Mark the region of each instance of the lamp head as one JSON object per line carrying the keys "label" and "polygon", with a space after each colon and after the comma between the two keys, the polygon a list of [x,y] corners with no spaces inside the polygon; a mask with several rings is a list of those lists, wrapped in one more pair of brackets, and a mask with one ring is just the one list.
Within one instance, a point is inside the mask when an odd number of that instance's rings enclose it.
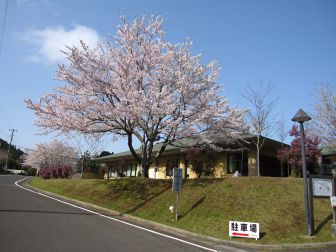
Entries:
{"label": "lamp head", "polygon": [[311,117],[306,114],[302,109],[299,109],[299,110],[291,120],[295,122],[303,123],[304,122],[311,120]]}

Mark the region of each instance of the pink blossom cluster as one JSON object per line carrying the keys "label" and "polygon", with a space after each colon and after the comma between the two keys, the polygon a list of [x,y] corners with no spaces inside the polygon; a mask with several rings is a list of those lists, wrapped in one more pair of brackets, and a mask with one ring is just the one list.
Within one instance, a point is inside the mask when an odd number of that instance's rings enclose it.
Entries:
{"label": "pink blossom cluster", "polygon": [[72,174],[73,171],[72,170],[70,166],[63,166],[61,167],[55,168],[49,167],[41,168],[39,171],[38,175],[45,179],[60,178],[69,178]]}

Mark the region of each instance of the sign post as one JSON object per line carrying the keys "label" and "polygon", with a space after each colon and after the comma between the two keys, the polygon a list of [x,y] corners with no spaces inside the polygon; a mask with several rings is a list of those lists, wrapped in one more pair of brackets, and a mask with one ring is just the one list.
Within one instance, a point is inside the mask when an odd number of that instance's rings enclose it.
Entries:
{"label": "sign post", "polygon": [[178,215],[179,197],[179,193],[182,189],[182,169],[180,168],[173,168],[173,180],[172,191],[176,191],[176,208],[175,212],[176,216],[175,215],[175,220],[178,221]]}
{"label": "sign post", "polygon": [[336,183],[334,176],[332,179],[332,194],[330,195],[330,199],[333,212],[333,221],[332,225],[336,225],[336,190],[335,181]]}
{"label": "sign post", "polygon": [[311,176],[312,188],[312,193],[314,197],[328,197],[332,196],[332,179],[331,177],[327,177]]}
{"label": "sign post", "polygon": [[331,233],[332,237],[336,237],[336,194],[335,177],[333,177],[332,182],[332,196],[330,197],[331,203],[333,214],[333,222],[331,226]]}
{"label": "sign post", "polygon": [[[332,232],[332,236],[336,238],[336,226],[335,222],[336,218],[336,197],[333,197],[336,195],[335,192],[335,180],[333,177],[325,176],[311,176],[310,181],[310,186],[312,194],[312,197],[330,197],[332,209],[333,209],[333,217]],[[312,221],[312,225],[314,225],[314,218],[313,216],[311,217]],[[312,211],[312,215],[314,214]]]}

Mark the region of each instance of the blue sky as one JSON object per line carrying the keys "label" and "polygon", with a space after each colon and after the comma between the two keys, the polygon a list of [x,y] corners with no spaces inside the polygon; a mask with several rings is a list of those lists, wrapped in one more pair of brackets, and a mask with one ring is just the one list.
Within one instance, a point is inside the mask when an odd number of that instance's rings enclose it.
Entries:
{"label": "blue sky", "polygon": [[[274,86],[273,97],[280,97],[277,108],[278,114],[283,113],[288,120],[288,128],[291,124],[290,119],[300,107],[308,112],[312,111],[314,87],[321,82],[336,86],[336,1],[331,0],[247,1],[234,0],[230,1],[179,1],[142,0],[135,1],[71,0],[63,1],[43,0],[39,1],[27,0],[9,0],[2,49],[0,56],[0,138],[9,141],[11,128],[17,129],[13,142],[16,146],[31,148],[37,143],[50,141],[54,136],[36,135],[37,129],[34,125],[34,113],[25,108],[23,100],[29,97],[35,101],[60,83],[53,80],[57,64],[63,60],[59,50],[66,44],[77,44],[79,37],[92,44],[101,39],[105,39],[108,34],[115,34],[116,28],[120,21],[120,16],[124,15],[129,19],[146,15],[160,15],[164,17],[164,28],[167,40],[177,43],[189,38],[193,41],[192,51],[196,54],[201,53],[204,63],[216,59],[221,66],[221,74],[218,83],[224,83],[225,89],[224,94],[235,106],[248,107],[241,94],[248,84],[252,87],[257,87],[262,82],[270,82]],[[116,152],[127,150],[125,141],[112,142],[112,136],[106,136],[104,143],[105,149]],[[6,0],[0,0],[0,24],[3,24]]]}

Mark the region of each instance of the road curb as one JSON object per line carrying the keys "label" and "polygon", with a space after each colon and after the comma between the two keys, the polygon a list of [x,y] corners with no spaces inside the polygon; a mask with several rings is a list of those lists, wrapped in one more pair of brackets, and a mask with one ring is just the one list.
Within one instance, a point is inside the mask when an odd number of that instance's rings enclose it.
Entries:
{"label": "road curb", "polygon": [[220,239],[199,234],[158,223],[115,211],[92,204],[70,198],[33,187],[29,183],[30,179],[20,182],[19,184],[29,189],[61,200],[102,214],[135,224],[171,235],[177,236],[205,244],[205,245],[214,247],[217,251],[232,251],[241,252],[245,250],[262,251],[285,250],[296,250],[320,248],[325,248],[336,247],[336,242],[305,243],[295,244],[250,244],[234,241]]}

